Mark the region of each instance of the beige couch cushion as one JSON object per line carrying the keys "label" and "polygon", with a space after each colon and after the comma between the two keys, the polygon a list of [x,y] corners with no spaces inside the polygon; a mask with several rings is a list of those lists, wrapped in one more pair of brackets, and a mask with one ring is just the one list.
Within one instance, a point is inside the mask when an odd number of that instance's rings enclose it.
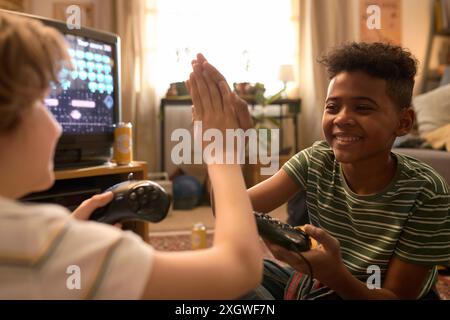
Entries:
{"label": "beige couch cushion", "polygon": [[413,157],[422,161],[426,163],[436,170],[440,175],[444,177],[450,186],[450,152],[436,150],[424,149],[393,148],[392,152],[399,153]]}
{"label": "beige couch cushion", "polygon": [[450,152],[450,124],[448,124],[444,126],[430,132],[424,135],[425,140],[429,143],[431,144],[434,149],[444,149]]}
{"label": "beige couch cushion", "polygon": [[450,84],[415,97],[413,100],[413,106],[416,113],[419,134],[422,135],[450,123]]}

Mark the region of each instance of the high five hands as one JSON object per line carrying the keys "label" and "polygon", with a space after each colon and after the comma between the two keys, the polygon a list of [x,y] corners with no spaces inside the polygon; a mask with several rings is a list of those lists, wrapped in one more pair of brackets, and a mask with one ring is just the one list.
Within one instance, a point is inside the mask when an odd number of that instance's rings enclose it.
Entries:
{"label": "high five hands", "polygon": [[[197,59],[192,61],[193,72],[186,83],[193,101],[192,114],[193,121],[202,121],[203,131],[210,128],[219,129],[224,135],[226,129],[241,129],[246,130],[253,127],[251,118],[246,101],[240,98],[231,90],[222,74],[206,60],[202,54],[198,54]],[[322,245],[302,254],[312,266],[314,277],[323,283],[329,286],[333,284],[339,274],[347,270],[342,262],[339,241],[331,235],[322,229],[307,224],[304,231]],[[294,252],[285,249],[266,241],[267,246],[276,258],[287,263],[300,272],[308,273],[308,269],[303,260]]]}
{"label": "high five hands", "polygon": [[[243,132],[252,127],[251,117],[246,102],[233,93],[222,74],[216,68],[209,64],[203,55],[198,54],[197,59],[192,61],[193,71],[186,83],[193,102],[192,113],[192,119],[194,123],[194,140],[197,145],[203,145],[203,155],[204,159],[207,164],[217,163],[238,164],[243,155],[244,149],[236,144],[228,145],[228,138],[227,131],[245,138]],[[214,136],[214,144],[210,143]],[[243,131],[236,131],[236,129],[243,129]],[[217,137],[217,131],[219,131],[219,137]]]}
{"label": "high five hands", "polygon": [[[202,120],[204,129],[206,127],[221,129],[226,128],[232,129],[239,128],[246,130],[253,127],[252,119],[249,112],[247,102],[239,97],[231,90],[224,77],[217,69],[208,62],[202,54],[198,54],[197,59],[192,61],[193,72],[190,74],[190,78],[186,82],[189,91],[193,101],[193,121]],[[222,116],[227,116],[227,118],[222,118]],[[217,126],[209,126],[214,124]]]}

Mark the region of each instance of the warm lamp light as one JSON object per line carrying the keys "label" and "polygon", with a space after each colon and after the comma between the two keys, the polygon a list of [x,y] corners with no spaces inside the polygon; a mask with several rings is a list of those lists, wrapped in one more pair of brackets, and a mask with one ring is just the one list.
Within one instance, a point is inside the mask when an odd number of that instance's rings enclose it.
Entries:
{"label": "warm lamp light", "polygon": [[286,84],[295,80],[294,75],[293,66],[289,64],[290,65],[281,65],[279,69],[279,72],[278,79],[282,81],[284,85],[285,88],[286,86]]}

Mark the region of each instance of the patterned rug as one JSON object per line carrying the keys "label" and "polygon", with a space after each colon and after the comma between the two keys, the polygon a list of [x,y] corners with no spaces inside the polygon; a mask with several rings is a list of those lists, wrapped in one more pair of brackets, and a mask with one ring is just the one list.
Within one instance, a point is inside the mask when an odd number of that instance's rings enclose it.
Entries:
{"label": "patterned rug", "polygon": [[450,300],[450,276],[448,275],[439,275],[439,277],[438,281],[436,285],[438,291],[440,295],[442,300]]}
{"label": "patterned rug", "polygon": [[[155,249],[165,251],[183,251],[191,249],[191,236],[189,233],[181,234],[172,234],[168,233],[164,235],[151,234],[149,238],[149,242]],[[450,275],[439,275],[438,281],[436,286],[440,295],[442,300],[450,300]],[[208,232],[207,237],[207,245],[210,246],[212,245],[213,235],[211,232]],[[273,257],[267,249],[262,245],[265,257],[269,259],[273,259]]]}

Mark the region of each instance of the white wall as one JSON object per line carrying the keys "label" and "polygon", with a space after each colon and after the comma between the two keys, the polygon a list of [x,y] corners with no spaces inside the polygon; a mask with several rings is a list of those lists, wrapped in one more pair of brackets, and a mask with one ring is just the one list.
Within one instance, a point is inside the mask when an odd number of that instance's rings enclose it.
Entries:
{"label": "white wall", "polygon": [[[67,6],[78,3],[94,3],[94,28],[100,29],[112,32],[114,32],[114,1],[110,0],[78,0],[74,1],[67,1]],[[64,1],[58,0],[25,0],[25,6],[28,13],[45,17],[53,18],[53,3],[64,3]]]}

